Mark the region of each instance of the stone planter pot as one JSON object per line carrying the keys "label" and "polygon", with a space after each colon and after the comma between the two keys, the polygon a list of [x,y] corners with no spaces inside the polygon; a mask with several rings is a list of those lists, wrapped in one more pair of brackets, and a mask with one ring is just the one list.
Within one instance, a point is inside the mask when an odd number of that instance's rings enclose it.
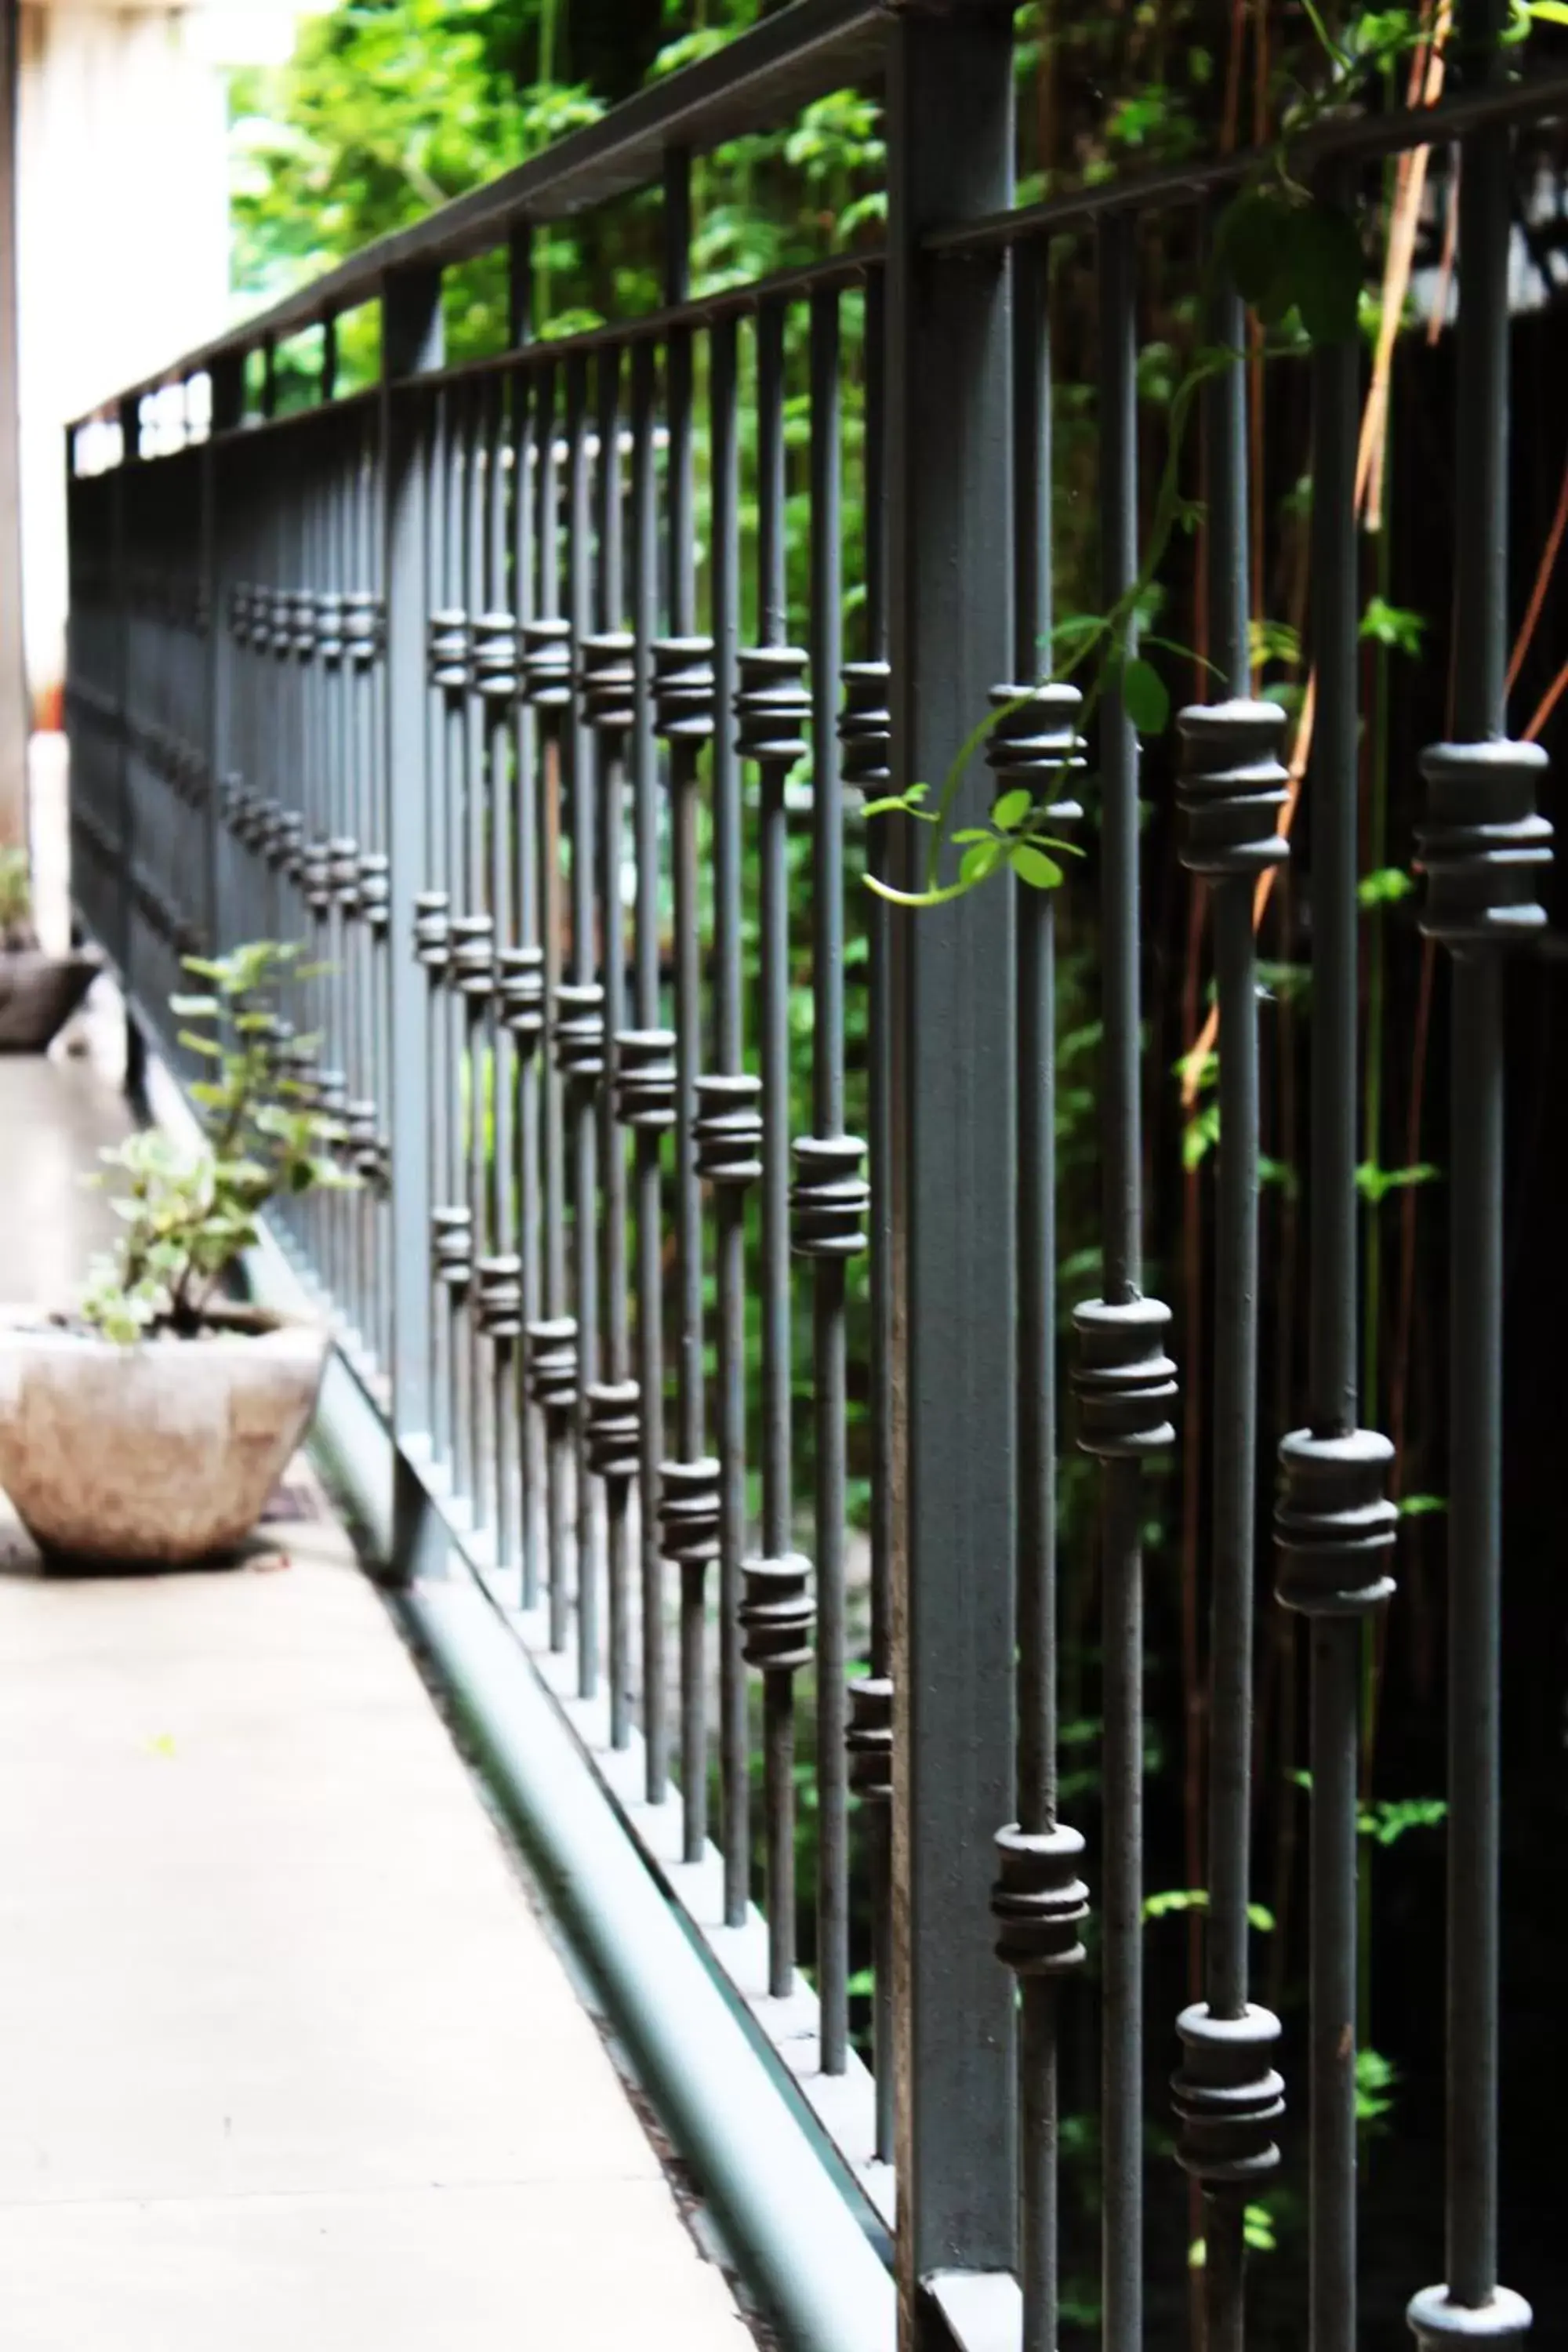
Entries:
{"label": "stone planter pot", "polygon": [[22,1310],[0,1318],[0,1484],[44,1554],[106,1564],[189,1564],[231,1549],[253,1528],[313,1412],[326,1358],[328,1334],[315,1323],[230,1308],[200,1339],[154,1339],[126,1347],[62,1328]]}
{"label": "stone planter pot", "polygon": [[79,1004],[102,967],[98,955],[82,950],[58,957],[37,948],[0,951],[0,1052],[44,1053]]}

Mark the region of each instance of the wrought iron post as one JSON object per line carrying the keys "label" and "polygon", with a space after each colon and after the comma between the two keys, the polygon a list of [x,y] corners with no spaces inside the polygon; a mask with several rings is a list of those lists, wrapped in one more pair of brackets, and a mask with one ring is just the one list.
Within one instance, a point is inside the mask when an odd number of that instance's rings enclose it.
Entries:
{"label": "wrought iron post", "polygon": [[[894,1951],[900,2336],[906,2352],[942,2342],[942,2303],[954,2276],[1011,2270],[1016,2245],[1014,1989],[993,1958],[990,1900],[994,1831],[1012,1812],[1016,1386],[1012,1318],[997,1310],[1016,1291],[1013,907],[1005,884],[892,926],[892,1256],[895,1296],[904,1301],[895,1388],[892,1636]],[[1010,14],[974,7],[949,16],[901,11],[889,31],[889,220],[887,363],[892,769],[895,783],[942,773],[985,709],[999,647],[1010,643],[1011,585],[995,555],[1008,520],[1008,309],[1005,265],[989,255],[951,266],[919,253],[927,228],[1005,207],[1010,197],[1014,126]],[[960,795],[961,823],[990,807],[989,782],[972,772]],[[923,829],[901,824],[890,855],[911,862],[923,846]]]}

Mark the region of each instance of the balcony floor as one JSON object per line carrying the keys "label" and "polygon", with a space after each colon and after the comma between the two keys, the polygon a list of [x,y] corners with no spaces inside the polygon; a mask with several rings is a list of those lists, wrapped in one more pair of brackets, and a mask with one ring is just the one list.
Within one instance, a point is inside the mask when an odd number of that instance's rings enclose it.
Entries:
{"label": "balcony floor", "polygon": [[[299,1519],[270,1524],[249,1563],[216,1573],[45,1579],[13,1519],[0,1529],[0,2297],[6,2352],[612,2352],[634,2340],[652,2352],[745,2352],[751,2342],[721,2272],[702,2254],[603,2041],[376,1593],[302,1463],[287,1482]],[[58,1297],[100,1241],[106,1213],[75,1181],[124,1116],[103,1067],[91,1061],[0,1062],[0,1296]]]}

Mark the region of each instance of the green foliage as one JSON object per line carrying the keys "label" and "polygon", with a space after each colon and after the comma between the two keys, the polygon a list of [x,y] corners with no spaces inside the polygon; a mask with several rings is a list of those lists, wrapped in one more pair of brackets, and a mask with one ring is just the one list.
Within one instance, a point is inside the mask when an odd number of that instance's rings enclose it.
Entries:
{"label": "green foliage", "polygon": [[[1171,1916],[1208,1911],[1210,1899],[1207,1889],[1173,1889],[1149,1894],[1142,1900],[1142,1917],[1147,1923]],[[1273,1932],[1277,1923],[1273,1913],[1262,1904],[1249,1903],[1247,1907],[1248,1922],[1255,1931],[1266,1934]]]}
{"label": "green foliage", "polygon": [[1356,1172],[1356,1187],[1361,1197],[1373,1207],[1379,1206],[1390,1192],[1437,1181],[1440,1171],[1436,1165],[1426,1163],[1385,1170],[1370,1161],[1358,1166]]}
{"label": "green foliage", "polygon": [[82,1318],[109,1339],[124,1345],[160,1327],[183,1335],[197,1329],[216,1293],[243,1252],[256,1243],[259,1216],[276,1197],[354,1184],[331,1156],[342,1129],[305,1102],[300,1081],[282,1076],[277,1048],[281,1032],[273,995],[298,950],[256,941],[216,960],[187,958],[184,968],[208,984],[205,993],[173,996],[170,1009],[186,1024],[180,1042],[213,1068],[214,1076],[189,1089],[204,1111],[208,1139],[195,1154],[184,1153],[157,1129],[143,1131],[100,1155],[128,1185],[110,1204],[125,1227],[115,1251],[96,1260],[81,1302]]}
{"label": "green foliage", "polygon": [[[1267,2205],[1249,2203],[1244,2208],[1243,2225],[1244,2244],[1250,2252],[1266,2253],[1277,2251],[1278,2242],[1271,2210]],[[1191,2242],[1188,2252],[1189,2269],[1204,2269],[1206,2262],[1206,2242],[1202,2236]]]}
{"label": "green foliage", "polygon": [[34,944],[30,864],[26,848],[16,845],[0,845],[0,945],[6,949],[17,949]]}

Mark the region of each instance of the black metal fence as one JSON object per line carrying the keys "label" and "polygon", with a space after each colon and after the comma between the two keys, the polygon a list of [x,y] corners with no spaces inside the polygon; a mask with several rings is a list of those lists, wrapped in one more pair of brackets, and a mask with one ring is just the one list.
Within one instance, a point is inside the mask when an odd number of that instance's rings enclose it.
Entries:
{"label": "black metal fence", "polygon": [[[796,2],[726,52],[129,394],[77,431],[69,484],[75,897],[174,1059],[162,1009],[185,953],[268,936],[307,940],[330,974],[310,982],[296,1076],[342,1122],[359,1191],[312,1199],[286,1240],[395,1434],[405,1566],[437,1507],[879,2214],[894,2231],[903,2340],[918,2345],[1057,2347],[1060,2052],[1090,2017],[1073,1979],[1097,1958],[1100,2342],[1144,2342],[1143,1546],[1146,1465],[1173,1444],[1178,1375],[1166,1307],[1144,1293],[1140,749],[1126,667],[1134,618],[1094,701],[1053,669],[1053,414],[1092,351],[1099,594],[1107,610],[1141,580],[1140,241],[1151,218],[1213,220],[1250,160],[1229,157],[1012,211],[1012,27],[1005,13]],[[1211,1645],[1203,1991],[1167,2035],[1178,2157],[1201,2198],[1194,2319],[1214,2352],[1243,2342],[1247,2216],[1287,2135],[1310,2133],[1310,2316],[1288,2340],[1351,2352],[1356,2321],[1356,1823],[1364,1624],[1392,1592],[1391,1445],[1360,1425],[1357,1339],[1357,430],[1365,352],[1355,333],[1320,339],[1310,360],[1314,730],[1304,787],[1310,833],[1310,1328],[1299,1428],[1275,1426],[1258,1377],[1258,877],[1287,858],[1286,712],[1253,691],[1248,384],[1239,364],[1203,396],[1210,692],[1176,719],[1182,864],[1207,889],[1219,1030],[1207,1502]],[[1458,464],[1452,739],[1428,751],[1425,930],[1450,951],[1451,1327],[1447,2252],[1445,2286],[1409,2279],[1421,2343],[1522,2337],[1530,2316],[1497,2273],[1502,1055],[1500,964],[1542,921],[1542,755],[1505,733],[1507,377],[1512,136],[1568,102],[1481,41],[1440,134],[1458,152]],[[954,814],[985,828],[1001,793],[1099,866],[1100,1294],[1079,1304],[1064,1412],[1058,1399],[1053,894],[1003,877],[918,914],[856,885],[845,861],[919,888],[926,849],[913,818],[860,814],[916,777],[938,778],[989,709]],[[857,76],[885,76],[889,200],[886,251],[694,299],[688,290],[691,156]],[[1283,2080],[1278,2020],[1251,1996],[1252,1702],[1260,1449],[1279,1444],[1276,1590],[1308,1622],[1310,1656],[1310,2026]],[[555,341],[528,328],[532,226],[660,179],[668,300],[655,314]],[[1058,1805],[1058,1468],[1079,1447],[1100,1465],[1101,1795],[1087,1841]],[[1354,215],[1383,158],[1436,134],[1407,111],[1311,133],[1293,167]],[[442,273],[508,244],[511,344],[479,362],[444,362]],[[334,321],[381,306],[378,385],[335,396]],[[322,329],[319,404],[272,415],[272,352]],[[1081,332],[1053,337],[1052,256],[1071,247],[1093,272]],[[151,454],[153,395],[206,385],[210,424]],[[811,972],[809,1108],[791,1099],[792,982]],[[815,1890],[795,1885],[800,1790],[815,1823]],[[848,1508],[851,1428],[869,1493],[868,1542]],[[1222,289],[1208,333],[1239,351],[1240,298]],[[809,1375],[795,1361],[796,1307],[810,1299]],[[267,354],[260,414],[247,414],[247,357]]]}

